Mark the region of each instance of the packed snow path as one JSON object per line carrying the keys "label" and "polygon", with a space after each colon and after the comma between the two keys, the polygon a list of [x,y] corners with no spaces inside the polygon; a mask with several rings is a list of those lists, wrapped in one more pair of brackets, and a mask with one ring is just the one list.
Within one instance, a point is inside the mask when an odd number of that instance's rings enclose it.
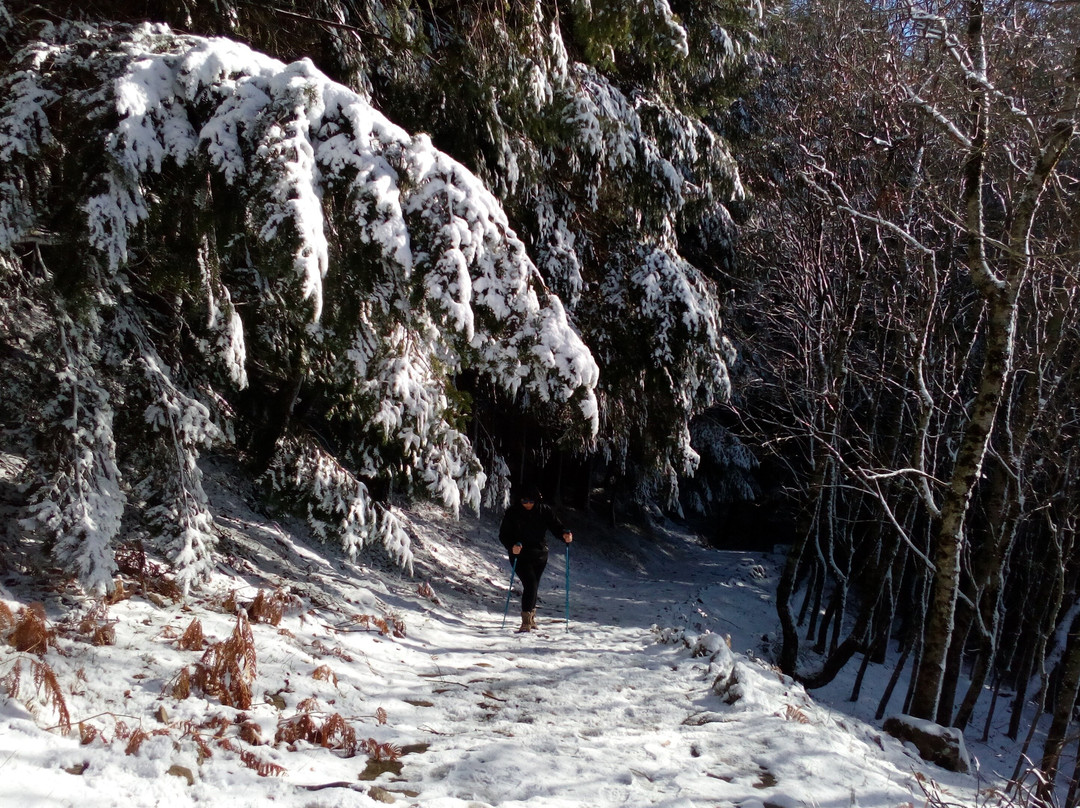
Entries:
{"label": "packed snow path", "polygon": [[[809,806],[828,808],[901,805],[917,795],[910,758],[892,740],[811,703],[800,688],[764,666],[740,657],[738,696],[730,706],[712,686],[731,671],[731,664],[714,664],[710,657],[722,639],[694,639],[705,626],[741,628],[722,613],[725,589],[744,597],[768,598],[765,568],[743,554],[718,553],[652,536],[627,553],[623,548],[586,540],[571,545],[571,621],[564,623],[564,552],[556,540],[542,586],[538,633],[514,634],[519,621],[516,586],[505,628],[501,624],[505,598],[490,575],[482,606],[465,606],[455,620],[433,611],[400,643],[428,657],[425,663],[404,660],[416,678],[406,676],[391,696],[416,708],[409,721],[429,736],[426,753],[405,757],[402,772],[386,788],[415,796],[424,808],[501,807],[584,808],[588,806]],[[891,763],[881,747],[888,742],[894,752]]]}
{"label": "packed snow path", "polygon": [[[821,705],[752,653],[776,622],[771,598],[778,561],[772,555],[708,551],[675,529],[646,536],[576,519],[571,554],[571,620],[563,623],[565,556],[557,540],[541,588],[540,631],[518,635],[517,587],[503,628],[508,569],[492,520],[450,520],[433,511],[410,514],[417,564],[414,576],[374,561],[352,563],[249,511],[239,499],[214,491],[225,502],[219,575],[208,588],[182,602],[135,596],[109,607],[116,643],[97,648],[70,629],[58,632],[58,646],[41,659],[56,672],[73,721],[95,732],[61,735],[47,707],[25,696],[0,702],[0,804],[32,808],[114,808],[118,805],[229,808],[370,808],[391,802],[412,808],[735,808],[890,808],[923,802],[914,774],[922,771],[959,795],[974,783],[930,766],[874,727]],[[202,623],[209,644],[230,636],[238,618],[222,605],[229,598],[248,604],[259,590],[287,592],[295,605],[279,624],[251,624],[258,665],[251,707],[237,710],[206,694],[169,695],[179,670],[193,668],[204,651],[179,648],[177,637],[195,619]],[[397,761],[276,738],[281,726],[303,714],[321,722],[341,715],[359,739],[401,750]],[[11,610],[34,599],[31,584],[9,574],[3,596]],[[382,612],[400,617],[405,636],[384,636],[365,620]],[[50,620],[78,608],[78,598],[55,592],[45,598]],[[245,741],[239,726],[258,727],[259,742]],[[133,752],[129,738],[136,727],[148,736]]]}

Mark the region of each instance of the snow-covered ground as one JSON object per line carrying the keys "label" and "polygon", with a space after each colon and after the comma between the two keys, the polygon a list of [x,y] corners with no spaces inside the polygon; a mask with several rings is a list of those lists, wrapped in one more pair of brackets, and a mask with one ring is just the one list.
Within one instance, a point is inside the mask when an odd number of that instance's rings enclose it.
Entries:
{"label": "snow-covered ground", "polygon": [[[492,518],[451,520],[428,508],[409,512],[417,562],[413,576],[371,558],[352,564],[325,546],[305,542],[297,525],[267,519],[248,508],[243,486],[227,475],[210,474],[208,487],[227,535],[213,584],[183,601],[139,593],[82,622],[93,603],[71,591],[32,591],[17,558],[9,561],[0,594],[11,611],[41,598],[56,639],[42,661],[56,675],[74,730],[62,735],[55,699],[42,703],[48,685],[35,681],[34,655],[0,650],[0,673],[9,691],[15,662],[22,659],[17,699],[0,697],[0,806],[294,806],[305,808],[394,804],[427,808],[535,807],[606,808],[610,806],[884,808],[924,804],[916,773],[924,773],[968,805],[978,781],[927,764],[864,718],[875,706],[889,669],[874,669],[858,704],[845,703],[850,677],[812,698],[756,655],[776,624],[772,598],[779,557],[705,549],[674,526],[646,535],[567,513],[572,528],[570,622],[565,623],[565,554],[555,547],[541,590],[540,631],[517,635],[516,594],[503,628],[508,572]],[[193,688],[186,699],[172,697],[182,670],[193,671],[211,643],[225,641],[238,625],[230,600],[248,606],[259,590],[281,593],[281,623],[252,622],[256,670],[248,709],[231,708]],[[324,727],[334,714],[346,721],[326,742],[349,747],[348,729],[360,747],[353,756],[308,740],[273,742],[282,726]],[[183,651],[179,638],[198,619],[207,644]],[[985,775],[1006,751],[973,744]],[[94,629],[113,627],[115,645],[92,645]]]}

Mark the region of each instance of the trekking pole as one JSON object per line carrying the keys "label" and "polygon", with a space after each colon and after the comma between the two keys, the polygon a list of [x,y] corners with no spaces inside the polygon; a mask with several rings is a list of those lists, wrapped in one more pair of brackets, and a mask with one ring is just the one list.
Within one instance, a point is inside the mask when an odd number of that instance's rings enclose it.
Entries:
{"label": "trekking pole", "polygon": [[565,572],[566,579],[565,584],[566,621],[566,630],[569,631],[570,597],[570,560],[569,543],[566,543],[565,548],[566,553]]}
{"label": "trekking pole", "polygon": [[512,588],[515,575],[518,556],[515,555],[512,564],[512,568],[506,601],[504,608],[504,612],[502,624],[502,628],[505,628],[505,622],[508,612],[509,604],[512,592]]}

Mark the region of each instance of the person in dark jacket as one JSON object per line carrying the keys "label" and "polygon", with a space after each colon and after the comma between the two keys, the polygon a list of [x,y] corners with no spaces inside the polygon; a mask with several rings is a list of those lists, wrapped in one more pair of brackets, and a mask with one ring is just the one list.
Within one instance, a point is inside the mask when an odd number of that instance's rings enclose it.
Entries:
{"label": "person in dark jacket", "polygon": [[536,604],[539,582],[548,561],[547,532],[560,538],[568,545],[572,540],[572,533],[564,528],[550,506],[542,503],[539,490],[535,486],[525,487],[517,502],[508,509],[501,523],[499,537],[501,542],[508,551],[511,565],[516,560],[516,570],[523,587],[521,602],[522,622],[518,632],[526,632],[536,628]]}

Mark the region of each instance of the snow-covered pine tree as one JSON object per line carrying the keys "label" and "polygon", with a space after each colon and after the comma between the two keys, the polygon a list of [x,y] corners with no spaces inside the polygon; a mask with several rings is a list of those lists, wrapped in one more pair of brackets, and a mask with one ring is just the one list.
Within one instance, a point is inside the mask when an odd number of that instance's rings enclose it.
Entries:
{"label": "snow-covered pine tree", "polygon": [[[197,463],[201,450],[240,438],[266,461],[265,479],[277,495],[340,538],[349,552],[376,540],[403,564],[411,557],[401,518],[371,496],[363,480],[392,480],[405,490],[432,496],[452,509],[479,504],[484,474],[461,427],[463,397],[452,394],[456,374],[474,370],[508,393],[575,407],[585,436],[597,431],[597,367],[556,297],[548,292],[497,201],[463,166],[388,121],[361,96],[324,76],[306,60],[287,65],[231,41],[178,35],[164,25],[116,26],[42,23],[5,28],[0,117],[0,279],[5,327],[32,306],[40,322],[3,335],[10,354],[0,384],[25,395],[19,408],[40,407],[35,448],[27,450],[34,505],[27,523],[52,534],[58,556],[94,588],[108,587],[112,567],[108,550],[129,504],[189,585],[205,568],[213,542],[212,516]],[[264,420],[268,400],[279,411],[268,432]],[[35,387],[26,380],[44,375],[50,384]],[[5,398],[6,418],[14,422],[13,401]]]}
{"label": "snow-covered pine tree", "polygon": [[[599,446],[588,446],[565,435],[577,418],[574,408],[544,413],[545,425],[575,449],[599,452],[637,498],[676,504],[679,476],[693,472],[699,462],[688,433],[692,418],[728,395],[731,348],[721,334],[719,287],[733,258],[735,227],[730,212],[743,194],[737,167],[723,134],[726,109],[758,71],[763,5],[756,0],[630,2],[626,0],[577,0],[557,5],[536,0],[517,3],[419,3],[414,0],[280,0],[271,5],[221,0],[213,4],[159,3],[163,18],[190,31],[229,34],[288,61],[307,55],[331,75],[364,93],[380,111],[409,130],[429,132],[435,145],[470,168],[495,193],[551,290],[566,304],[568,316],[601,365]],[[143,5],[114,0],[87,13],[76,0],[57,0],[65,15],[97,14],[132,20],[145,13]],[[522,427],[508,418],[505,434],[492,435],[507,458]],[[506,407],[487,401],[488,389],[470,389],[479,406],[500,414]],[[523,394],[516,403],[538,403]]]}

